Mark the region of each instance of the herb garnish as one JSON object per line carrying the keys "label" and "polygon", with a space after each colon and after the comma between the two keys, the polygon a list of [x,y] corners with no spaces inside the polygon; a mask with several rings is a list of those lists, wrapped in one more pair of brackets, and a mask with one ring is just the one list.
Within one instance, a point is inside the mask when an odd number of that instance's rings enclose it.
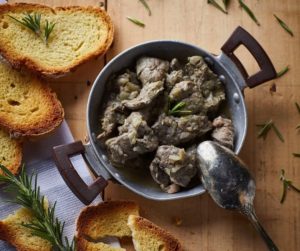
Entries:
{"label": "herb garnish", "polygon": [[127,17],[128,20],[137,25],[141,27],[145,27],[145,24],[141,21],[131,17]]}
{"label": "herb garnish", "polygon": [[285,22],[280,19],[279,17],[274,14],[273,14],[276,19],[282,28],[288,33],[292,36],[294,36],[293,32],[292,31]]}
{"label": "herb garnish", "polygon": [[295,105],[299,114],[300,114],[300,105],[296,102],[295,101]]}
{"label": "herb garnish", "polygon": [[[225,9],[214,0],[207,0],[207,3],[210,4],[211,4],[215,7],[221,11],[226,14],[228,14],[227,10]],[[224,6],[226,9],[226,5],[228,1],[223,1],[224,5]]]}
{"label": "herb garnish", "polygon": [[300,153],[293,153],[294,158],[295,157],[299,157],[298,158],[300,157]]}
{"label": "herb garnish", "polygon": [[282,71],[277,72],[277,77],[275,78],[279,78],[286,74],[289,70],[289,66],[286,66],[286,67],[281,70]]}
{"label": "herb garnish", "polygon": [[273,120],[271,120],[264,124],[260,124],[256,126],[261,127],[261,129],[258,134],[258,138],[262,138],[261,137],[265,140],[270,130],[273,129],[278,138],[283,142],[284,142],[284,139],[281,133],[274,123]]}
{"label": "herb garnish", "polygon": [[47,46],[48,42],[49,37],[55,26],[55,23],[52,23],[47,20],[46,19],[46,23],[44,27],[44,32],[42,32],[41,23],[41,14],[37,13],[31,14],[27,12],[28,13],[24,13],[25,16],[20,20],[10,15],[8,15],[9,17],[13,19],[17,22],[21,24],[31,30],[39,37],[44,41]]}
{"label": "herb garnish", "polygon": [[28,224],[22,224],[23,226],[32,230],[32,234],[39,237],[49,241],[53,246],[55,250],[64,251],[71,251],[75,250],[75,244],[74,240],[70,243],[65,236],[65,243],[63,240],[64,223],[61,223],[55,216],[55,212],[56,202],[53,206],[49,206],[46,210],[47,204],[45,197],[40,195],[40,188],[37,184],[37,175],[33,174],[29,177],[25,172],[23,167],[20,174],[17,178],[4,166],[0,165],[0,171],[2,171],[4,175],[0,175],[0,182],[5,182],[8,186],[5,190],[14,192],[18,194],[13,202],[26,208],[30,210],[33,214],[35,219]]}
{"label": "herb garnish", "polygon": [[259,26],[260,26],[260,24],[256,17],[252,11],[243,1],[244,0],[239,0],[239,3],[240,5],[246,12],[255,23]]}
{"label": "herb garnish", "polygon": [[227,11],[228,6],[230,2],[230,0],[223,0],[223,3],[225,7],[226,11]]}
{"label": "herb garnish", "polygon": [[150,8],[147,2],[145,1],[147,0],[140,0],[138,1],[142,3],[140,4],[144,4],[143,5],[146,9],[148,11],[148,15],[151,16],[152,13]]}
{"label": "herb garnish", "polygon": [[288,188],[290,188],[299,193],[300,193],[300,189],[296,187],[293,185],[291,180],[287,180],[284,175],[285,175],[285,172],[282,168],[281,173],[280,179],[283,183],[283,190],[280,202],[282,204],[285,200]]}
{"label": "herb garnish", "polygon": [[188,115],[192,114],[192,111],[188,110],[183,110],[183,109],[186,105],[186,103],[184,102],[180,102],[176,104],[172,107],[174,108],[169,109],[168,114],[171,115]]}

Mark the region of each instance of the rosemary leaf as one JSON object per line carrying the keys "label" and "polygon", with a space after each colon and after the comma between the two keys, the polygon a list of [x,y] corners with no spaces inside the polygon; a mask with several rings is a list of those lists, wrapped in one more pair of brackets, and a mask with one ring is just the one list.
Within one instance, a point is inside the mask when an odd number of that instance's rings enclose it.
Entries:
{"label": "rosemary leaf", "polygon": [[223,6],[221,6],[214,0],[207,0],[207,3],[212,5],[221,11],[226,14],[228,14],[228,12],[221,7]]}
{"label": "rosemary leaf", "polygon": [[171,110],[171,112],[174,112],[179,110],[185,107],[186,103],[184,102],[180,102],[176,104]]}
{"label": "rosemary leaf", "polygon": [[283,142],[284,142],[284,139],[281,133],[274,123],[273,122],[272,126],[274,130],[275,133],[279,139]]}
{"label": "rosemary leaf", "polygon": [[141,21],[131,17],[127,17],[128,20],[137,25],[141,27],[145,27],[145,24]]}
{"label": "rosemary leaf", "polygon": [[277,73],[277,77],[275,78],[279,78],[286,74],[289,70],[289,66],[286,66],[285,68],[278,72]]}
{"label": "rosemary leaf", "polygon": [[296,129],[300,129],[300,123],[296,128]]}
{"label": "rosemary leaf", "polygon": [[55,24],[56,23],[49,23],[49,21],[47,20],[45,21],[44,32],[42,32],[41,21],[41,14],[37,13],[35,13],[31,14],[27,12],[28,13],[24,13],[24,17],[20,20],[10,15],[8,15],[9,17],[17,22],[22,25],[26,27],[32,31],[45,42],[46,46],[47,45],[49,37],[54,28]]}
{"label": "rosemary leaf", "polygon": [[152,14],[151,10],[147,2],[145,1],[147,0],[139,0],[140,3],[143,4],[143,5],[146,9],[148,11],[148,15],[151,16]]}
{"label": "rosemary leaf", "polygon": [[223,4],[224,4],[226,11],[227,9],[227,8],[230,2],[230,0],[223,0]]}
{"label": "rosemary leaf", "polygon": [[285,172],[282,168],[281,170],[281,174],[280,179],[283,183],[283,190],[280,202],[282,204],[285,200],[287,194],[288,188],[290,188],[297,192],[298,193],[300,193],[300,189],[294,186],[291,180],[286,179],[285,176]]}
{"label": "rosemary leaf", "polygon": [[273,122],[271,119],[269,122],[265,123],[261,129],[258,134],[258,138],[264,137],[262,138],[265,139],[266,139],[266,137],[271,128],[272,128]]}
{"label": "rosemary leaf", "polygon": [[300,158],[300,153],[292,153],[294,157],[296,157]]}
{"label": "rosemary leaf", "polygon": [[276,19],[282,28],[288,33],[292,36],[294,36],[293,32],[292,31],[284,21],[280,19],[277,15],[273,14]]}
{"label": "rosemary leaf", "polygon": [[239,3],[240,5],[246,12],[255,23],[259,26],[260,26],[260,24],[256,17],[252,11],[243,1],[244,0],[239,0]]}
{"label": "rosemary leaf", "polygon": [[[296,102],[295,101],[295,105],[299,114],[300,114],[300,105]],[[299,124],[299,126],[300,126],[300,125]]]}
{"label": "rosemary leaf", "polygon": [[169,114],[174,115],[180,115],[185,116],[183,115],[188,115],[192,114],[192,111],[188,110],[180,110],[178,111],[174,111]]}
{"label": "rosemary leaf", "polygon": [[40,195],[40,188],[37,184],[37,175],[33,174],[29,176],[25,173],[24,166],[22,169],[19,176],[15,177],[8,169],[0,164],[0,170],[4,175],[0,174],[0,182],[6,183],[8,185],[9,189],[14,190],[17,195],[16,196],[13,202],[24,207],[28,209],[32,212],[34,216],[34,220],[33,220],[27,224],[21,224],[31,230],[33,235],[35,235],[49,241],[52,245],[54,250],[63,251],[75,251],[75,244],[74,239],[71,243],[67,242],[63,243],[63,239],[64,223],[61,223],[55,216],[55,211],[56,203],[52,206],[46,207],[46,201],[45,197]]}

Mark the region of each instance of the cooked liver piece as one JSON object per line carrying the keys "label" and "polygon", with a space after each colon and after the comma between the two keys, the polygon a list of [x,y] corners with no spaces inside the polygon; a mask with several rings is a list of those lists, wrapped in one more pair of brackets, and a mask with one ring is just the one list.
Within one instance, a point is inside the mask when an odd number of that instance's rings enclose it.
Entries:
{"label": "cooked liver piece", "polygon": [[148,57],[143,57],[137,60],[136,67],[137,76],[144,86],[145,85],[149,83],[159,81],[163,81],[165,80],[165,76],[169,69],[169,62],[167,61],[156,58]]}
{"label": "cooked liver piece", "polygon": [[220,116],[213,120],[213,125],[214,129],[212,133],[212,136],[213,140],[228,148],[233,149],[234,143],[234,128],[231,120],[229,119],[224,118]]}
{"label": "cooked liver piece", "polygon": [[157,121],[152,127],[155,133],[159,140],[160,144],[173,145],[179,145],[190,141],[194,139],[203,135],[212,129],[211,123],[206,116],[198,115],[191,115],[180,117],[169,116],[162,114]]}
{"label": "cooked liver piece", "polygon": [[133,99],[124,101],[123,103],[126,108],[133,110],[137,110],[145,107],[151,103],[164,89],[164,86],[162,81],[156,81],[158,82],[153,82],[146,85],[141,89],[141,91],[137,97]]}
{"label": "cooked liver piece", "polygon": [[175,192],[178,190],[176,186],[170,186],[174,184],[178,186],[185,187],[189,184],[191,180],[197,173],[197,169],[189,155],[188,156],[184,149],[178,148],[174,146],[167,145],[163,145],[158,148],[156,155],[150,166],[150,171],[153,178],[158,184],[160,184],[162,189],[171,192]]}
{"label": "cooked liver piece", "polygon": [[158,139],[154,134],[151,128],[149,127],[141,114],[137,112],[133,112],[125,121],[125,123],[119,128],[120,135],[116,137],[110,139],[105,142],[111,161],[116,163],[123,164],[130,159],[136,158],[138,155],[154,151],[158,146]]}

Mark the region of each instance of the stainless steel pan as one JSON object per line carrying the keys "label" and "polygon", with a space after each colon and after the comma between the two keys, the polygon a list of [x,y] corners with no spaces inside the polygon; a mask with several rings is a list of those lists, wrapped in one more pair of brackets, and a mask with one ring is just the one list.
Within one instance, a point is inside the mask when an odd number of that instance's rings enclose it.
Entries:
{"label": "stainless steel pan", "polygon": [[[235,153],[239,153],[244,141],[247,129],[247,114],[243,94],[243,90],[247,87],[252,88],[276,77],[276,72],[268,56],[258,42],[247,32],[243,28],[238,27],[221,48],[221,54],[217,56],[210,53],[196,46],[178,41],[153,41],[144,43],[131,48],[123,52],[110,61],[99,74],[95,81],[88,100],[87,109],[87,125],[90,142],[84,146],[80,140],[71,144],[54,147],[54,157],[58,168],[63,178],[70,188],[84,204],[89,204],[107,185],[107,179],[113,179],[122,184],[134,192],[149,199],[160,200],[169,200],[185,198],[202,194],[205,190],[201,184],[174,194],[168,194],[160,190],[159,186],[153,181],[151,176],[146,167],[144,172],[131,172],[130,174],[126,168],[116,168],[110,164],[105,153],[97,143],[96,136],[99,131],[99,115],[102,102],[105,92],[105,85],[112,74],[118,72],[127,67],[132,66],[139,57],[145,55],[161,58],[169,60],[175,57],[183,61],[187,56],[200,55],[204,57],[206,61],[223,82],[226,88],[227,101],[227,105],[231,114],[235,130]],[[92,185],[87,186],[78,174],[72,165],[69,157],[81,153],[97,178]],[[260,71],[249,77],[240,60],[234,55],[234,51],[241,45],[245,46],[256,60],[260,67]]]}

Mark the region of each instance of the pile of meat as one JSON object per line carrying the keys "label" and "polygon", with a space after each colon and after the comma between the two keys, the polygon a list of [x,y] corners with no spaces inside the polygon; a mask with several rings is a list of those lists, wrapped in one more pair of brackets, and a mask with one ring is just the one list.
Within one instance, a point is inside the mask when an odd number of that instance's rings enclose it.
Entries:
{"label": "pile of meat", "polygon": [[[225,88],[218,78],[209,68],[201,56],[193,56],[188,58],[186,63],[180,62],[175,58],[170,62],[156,58],[148,57],[142,57],[136,62],[135,71],[127,69],[123,74],[112,77],[106,87],[107,95],[101,116],[101,131],[97,138],[103,144],[113,165],[126,168],[134,163],[144,163],[144,168],[149,168],[154,181],[158,183],[163,190],[169,193],[174,193],[189,185],[191,181],[197,174],[196,145],[204,139],[212,139],[229,148],[233,148],[234,133],[231,120],[217,115],[220,105],[225,99]],[[149,165],[146,159],[150,154],[152,161]]]}

